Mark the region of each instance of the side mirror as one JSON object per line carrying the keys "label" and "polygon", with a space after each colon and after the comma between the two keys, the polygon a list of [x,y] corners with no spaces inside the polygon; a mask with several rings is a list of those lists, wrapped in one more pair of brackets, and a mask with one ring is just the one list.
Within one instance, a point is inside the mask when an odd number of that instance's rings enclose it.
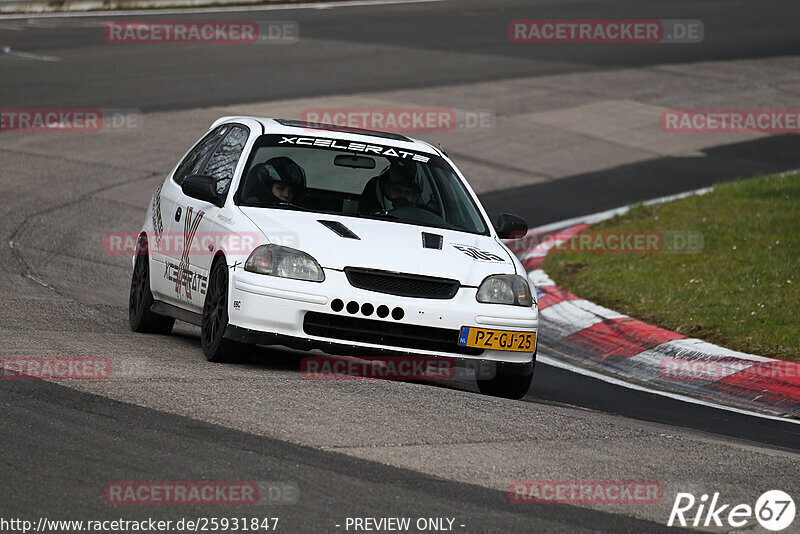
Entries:
{"label": "side mirror", "polygon": [[221,208],[224,204],[224,198],[221,198],[216,191],[216,180],[214,177],[205,175],[189,175],[183,180],[181,188],[184,194],[193,198],[211,203]]}
{"label": "side mirror", "polygon": [[499,238],[504,239],[518,239],[525,236],[528,230],[528,224],[524,219],[512,214],[502,213],[504,214],[499,215],[495,228]]}

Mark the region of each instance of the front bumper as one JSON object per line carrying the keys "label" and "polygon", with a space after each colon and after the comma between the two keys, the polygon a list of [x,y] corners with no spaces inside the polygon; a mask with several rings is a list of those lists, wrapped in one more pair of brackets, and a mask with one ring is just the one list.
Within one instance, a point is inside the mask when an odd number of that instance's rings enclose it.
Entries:
{"label": "front bumper", "polygon": [[[480,303],[475,299],[477,288],[462,287],[451,300],[404,297],[360,289],[351,286],[343,271],[325,269],[325,282],[318,283],[272,277],[236,269],[230,271],[229,326],[226,337],[251,343],[284,345],[297,348],[317,348],[333,354],[362,353],[366,352],[444,356],[455,358],[523,363],[531,361],[535,352],[517,352],[475,349],[457,346],[458,332],[462,326],[476,326],[488,328],[532,332],[538,331],[537,307],[528,308]],[[398,309],[403,311],[380,318],[377,312],[382,305],[392,312]]]}

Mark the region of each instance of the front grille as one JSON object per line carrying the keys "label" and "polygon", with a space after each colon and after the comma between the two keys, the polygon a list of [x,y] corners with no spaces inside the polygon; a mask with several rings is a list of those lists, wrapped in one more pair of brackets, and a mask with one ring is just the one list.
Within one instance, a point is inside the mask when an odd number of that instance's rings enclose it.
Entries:
{"label": "front grille", "polygon": [[484,353],[483,349],[458,346],[459,331],[447,329],[341,316],[316,312],[307,312],[303,324],[304,332],[309,335],[341,340],[362,342],[407,349],[415,349],[476,356]]}
{"label": "front grille", "polygon": [[436,299],[450,299],[455,296],[460,286],[457,280],[376,270],[348,267],[344,271],[351,285],[358,288],[383,293],[401,296]]}

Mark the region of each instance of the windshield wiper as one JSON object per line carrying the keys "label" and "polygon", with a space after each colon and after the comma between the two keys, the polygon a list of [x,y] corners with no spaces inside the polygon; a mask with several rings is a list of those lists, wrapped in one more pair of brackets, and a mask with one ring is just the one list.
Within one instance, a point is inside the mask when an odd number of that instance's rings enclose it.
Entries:
{"label": "windshield wiper", "polygon": [[378,219],[401,220],[407,220],[391,214],[387,212],[366,213],[360,212],[347,212],[345,213],[338,213],[338,215],[349,216],[360,218]]}
{"label": "windshield wiper", "polygon": [[241,205],[244,207],[276,208],[281,209],[290,209],[300,211],[311,212],[315,212],[317,211],[288,202],[271,202],[257,201],[253,201]]}
{"label": "windshield wiper", "polygon": [[394,221],[402,221],[415,222],[410,219],[406,219],[392,214],[387,211],[379,211],[372,213],[365,213],[361,211],[349,212],[335,213],[335,215],[342,215],[346,217],[356,217],[360,219],[380,219]]}
{"label": "windshield wiper", "polygon": [[444,220],[442,220],[440,224],[435,224],[434,222],[399,216],[385,211],[379,211],[381,212],[369,213],[342,213],[338,215],[349,216],[379,220],[388,220],[428,227],[433,228],[449,230],[465,231]]}

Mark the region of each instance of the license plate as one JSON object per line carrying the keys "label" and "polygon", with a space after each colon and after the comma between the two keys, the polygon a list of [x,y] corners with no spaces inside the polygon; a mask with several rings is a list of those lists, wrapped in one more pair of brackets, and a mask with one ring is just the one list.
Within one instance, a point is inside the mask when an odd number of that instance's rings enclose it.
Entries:
{"label": "license plate", "polygon": [[519,332],[499,330],[462,326],[460,332],[458,344],[461,346],[474,347],[507,351],[514,351],[531,352],[535,349],[536,337],[536,333],[532,332]]}

